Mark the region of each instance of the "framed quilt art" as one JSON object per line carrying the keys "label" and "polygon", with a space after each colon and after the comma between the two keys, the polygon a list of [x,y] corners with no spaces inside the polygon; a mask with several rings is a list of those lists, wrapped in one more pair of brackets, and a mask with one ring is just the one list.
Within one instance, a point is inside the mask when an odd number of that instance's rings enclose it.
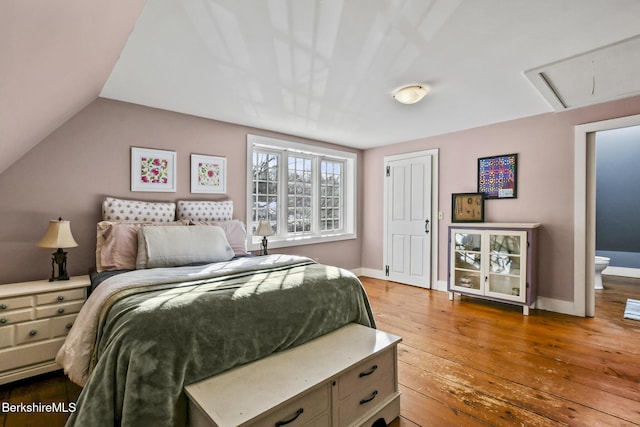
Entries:
{"label": "framed quilt art", "polygon": [[480,158],[478,160],[478,193],[483,193],[486,199],[517,198],[517,154],[504,155]]}
{"label": "framed quilt art", "polygon": [[226,158],[193,154],[191,156],[191,193],[205,193],[222,194],[226,193]]}
{"label": "framed quilt art", "polygon": [[171,151],[132,147],[131,150],[131,191],[148,192],[176,192],[176,151]]}

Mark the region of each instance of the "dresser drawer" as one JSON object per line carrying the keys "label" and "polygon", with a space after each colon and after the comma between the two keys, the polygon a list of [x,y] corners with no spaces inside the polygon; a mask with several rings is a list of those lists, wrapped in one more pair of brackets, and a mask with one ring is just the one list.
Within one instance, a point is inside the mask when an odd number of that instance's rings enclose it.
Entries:
{"label": "dresser drawer", "polygon": [[64,342],[64,338],[58,338],[58,339],[5,349],[0,351],[0,360],[4,361],[0,367],[0,372],[4,372],[43,362],[53,361],[58,351]]}
{"label": "dresser drawer", "polygon": [[78,314],[73,314],[69,315],[55,318],[51,320],[51,337],[58,337],[67,335],[71,328]]}
{"label": "dresser drawer", "polygon": [[377,411],[381,409],[383,404],[387,399],[395,393],[395,381],[393,377],[383,379],[379,384],[361,390],[350,395],[339,403],[338,414],[338,426],[345,426],[349,425],[358,418],[363,416],[370,411]]}
{"label": "dresser drawer", "polygon": [[0,327],[0,348],[10,347],[14,345],[14,334],[15,328],[12,326],[7,326],[3,327]]}
{"label": "dresser drawer", "polygon": [[42,305],[55,303],[76,300],[85,300],[85,289],[72,289],[67,291],[54,292],[36,295],[36,305]]}
{"label": "dresser drawer", "polygon": [[372,390],[378,387],[378,384],[387,383],[393,384],[395,376],[395,361],[393,348],[391,348],[366,361],[359,364],[344,374],[340,376],[338,383],[339,391],[339,399],[343,399],[352,393],[368,389]]}
{"label": "dresser drawer", "polygon": [[44,320],[39,320],[27,322],[16,325],[16,345],[47,339],[50,337],[50,319],[42,319]]}
{"label": "dresser drawer", "polygon": [[0,312],[0,326],[3,326],[20,322],[27,321],[32,319],[32,311],[31,307],[26,309],[12,310],[4,312]]}
{"label": "dresser drawer", "polygon": [[[325,384],[320,387],[310,391],[297,398],[271,413],[249,424],[251,427],[259,427],[281,425],[286,425],[287,427],[328,426],[331,424],[317,424],[317,417],[324,412],[328,413],[330,398],[330,391],[329,384]],[[318,420],[323,421],[321,416]],[[328,415],[325,419],[328,421]],[[285,424],[276,424],[278,423],[287,423]]]}
{"label": "dresser drawer", "polygon": [[17,297],[0,299],[0,314],[6,310],[18,309],[19,308],[31,307],[32,303],[32,296],[20,296],[22,297]]}
{"label": "dresser drawer", "polygon": [[80,301],[75,301],[57,304],[54,304],[36,307],[36,318],[40,319],[50,317],[54,317],[69,314],[78,313],[80,310],[85,300],[78,300]]}

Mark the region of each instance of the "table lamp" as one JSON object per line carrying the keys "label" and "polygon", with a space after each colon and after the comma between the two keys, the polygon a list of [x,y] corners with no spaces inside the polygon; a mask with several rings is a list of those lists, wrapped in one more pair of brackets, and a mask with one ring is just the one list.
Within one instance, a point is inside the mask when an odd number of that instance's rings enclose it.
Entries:
{"label": "table lamp", "polygon": [[262,255],[268,255],[267,248],[268,241],[267,236],[270,236],[274,234],[273,230],[268,220],[260,220],[257,228],[255,234],[259,236],[263,236],[262,243]]}
{"label": "table lamp", "polygon": [[[57,220],[50,220],[48,228],[44,236],[37,245],[42,248],[57,248],[56,252],[52,253],[52,259],[51,263],[52,271],[49,281],[60,280],[70,280],[66,270],[67,254],[63,249],[79,246],[72,236],[70,225],[70,221],[65,221],[60,218]],[[58,277],[54,276],[56,263],[58,267]]]}

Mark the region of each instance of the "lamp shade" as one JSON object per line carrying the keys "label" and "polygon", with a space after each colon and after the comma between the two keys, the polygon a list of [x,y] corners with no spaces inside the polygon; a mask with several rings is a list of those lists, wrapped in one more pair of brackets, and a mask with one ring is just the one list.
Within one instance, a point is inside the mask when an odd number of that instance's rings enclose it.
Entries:
{"label": "lamp shade", "polygon": [[394,97],[398,102],[405,104],[413,104],[419,101],[429,92],[429,88],[427,86],[417,85],[411,85],[399,89],[395,92]]}
{"label": "lamp shade", "polygon": [[274,234],[273,230],[268,220],[260,220],[255,234],[259,236],[270,236]]}
{"label": "lamp shade", "polygon": [[69,248],[78,246],[72,235],[70,227],[70,221],[60,220],[50,220],[48,228],[44,236],[38,244],[39,247],[46,248]]}

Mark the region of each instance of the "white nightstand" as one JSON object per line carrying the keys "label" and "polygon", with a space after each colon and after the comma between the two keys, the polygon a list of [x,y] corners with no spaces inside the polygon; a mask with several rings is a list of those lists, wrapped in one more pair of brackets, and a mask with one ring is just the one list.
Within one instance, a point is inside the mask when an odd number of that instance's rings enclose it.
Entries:
{"label": "white nightstand", "polygon": [[0,285],[0,385],[5,383],[55,370],[61,368],[53,361],[87,296],[87,289],[90,285],[89,276],[76,276],[67,281],[58,281],[50,282],[46,280]]}

